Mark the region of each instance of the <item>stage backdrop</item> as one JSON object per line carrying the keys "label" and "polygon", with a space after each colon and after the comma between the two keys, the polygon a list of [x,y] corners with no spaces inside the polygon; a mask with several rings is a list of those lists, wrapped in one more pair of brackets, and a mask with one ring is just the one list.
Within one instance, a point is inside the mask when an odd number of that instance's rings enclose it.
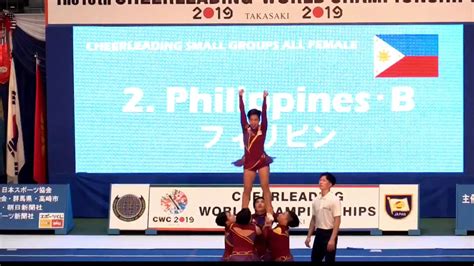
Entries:
{"label": "stage backdrop", "polygon": [[276,159],[271,166],[271,182],[278,184],[309,184],[317,182],[318,174],[325,171],[335,172],[341,184],[420,183],[420,217],[454,217],[454,184],[472,182],[473,166],[468,163],[472,155],[472,103],[473,99],[472,76],[473,51],[464,48],[473,46],[473,29],[472,25],[335,25],[331,26],[297,25],[135,26],[47,26],[48,75],[53,75],[48,84],[48,133],[50,181],[60,183],[71,183],[76,216],[107,217],[110,183],[187,184],[237,184],[242,182],[241,169],[230,165],[243,154],[238,106],[238,89],[245,89],[245,108],[260,108],[263,90],[268,90],[269,125],[265,150]]}

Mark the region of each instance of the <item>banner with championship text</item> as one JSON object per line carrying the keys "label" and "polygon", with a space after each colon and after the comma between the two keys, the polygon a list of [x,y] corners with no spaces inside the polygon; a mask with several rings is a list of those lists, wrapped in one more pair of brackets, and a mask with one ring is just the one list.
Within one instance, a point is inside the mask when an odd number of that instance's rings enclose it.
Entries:
{"label": "banner with championship text", "polygon": [[[215,224],[215,216],[222,211],[229,211],[236,214],[241,208],[242,187],[155,187],[151,186],[150,191],[150,199],[148,229],[165,230],[195,230],[199,231],[214,230],[222,230]],[[379,185],[372,186],[337,186],[330,190],[340,198],[342,205],[342,216],[341,229],[365,229],[378,228],[378,215]],[[312,213],[312,203],[319,193],[319,189],[315,186],[271,186],[273,204],[275,212],[284,212],[288,210],[294,211],[299,217],[300,221],[299,229],[308,229]],[[256,197],[263,196],[261,189],[256,187],[252,192],[251,199]],[[249,206],[254,206],[252,200]]]}
{"label": "banner with championship text", "polygon": [[[241,209],[242,188],[237,186],[232,187],[202,186],[157,186],[146,184],[112,184],[111,193],[109,233],[117,234],[119,230],[146,230],[147,234],[156,231],[222,231],[215,223],[215,218],[221,211],[229,211],[235,214]],[[370,230],[373,234],[378,234],[382,231],[406,231],[410,234],[419,234],[419,190],[418,185],[337,185],[330,190],[341,200],[341,230]],[[297,185],[272,185],[271,189],[272,193],[272,203],[276,213],[292,210],[299,216],[300,225],[297,229],[304,230],[308,229],[312,213],[312,203],[320,191],[317,186]],[[255,187],[252,192],[250,206],[252,210],[254,198],[262,196],[261,188]]]}
{"label": "banner with championship text", "polygon": [[283,24],[296,23],[303,24],[326,23],[407,23],[440,22],[474,22],[473,0],[329,0],[167,0],[46,0],[47,10],[47,20],[49,24],[173,24]]}

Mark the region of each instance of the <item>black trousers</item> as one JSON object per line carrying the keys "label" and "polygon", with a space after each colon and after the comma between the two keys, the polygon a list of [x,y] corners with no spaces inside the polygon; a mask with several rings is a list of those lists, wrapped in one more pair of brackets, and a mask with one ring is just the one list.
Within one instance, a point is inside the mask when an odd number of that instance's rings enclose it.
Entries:
{"label": "black trousers", "polygon": [[333,231],[332,229],[321,229],[317,228],[316,231],[315,237],[312,250],[311,259],[312,262],[322,262],[324,257],[325,258],[325,262],[330,263],[331,263],[335,262],[337,243],[338,239],[335,240],[336,248],[334,251],[330,252],[327,251],[327,246]]}

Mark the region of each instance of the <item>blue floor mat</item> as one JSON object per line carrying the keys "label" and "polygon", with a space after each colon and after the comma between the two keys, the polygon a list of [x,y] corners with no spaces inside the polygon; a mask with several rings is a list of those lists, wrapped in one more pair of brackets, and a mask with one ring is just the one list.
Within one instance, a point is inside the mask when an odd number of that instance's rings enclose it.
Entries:
{"label": "blue floor mat", "polygon": [[[0,251],[0,261],[6,262],[17,261],[219,261],[223,251],[222,249],[30,249],[8,250],[4,249]],[[350,249],[338,249],[337,254],[337,261],[360,261],[364,262],[379,261],[454,261],[474,262],[474,249],[398,249],[386,250]],[[293,249],[292,252],[296,261],[310,261],[310,249]]]}

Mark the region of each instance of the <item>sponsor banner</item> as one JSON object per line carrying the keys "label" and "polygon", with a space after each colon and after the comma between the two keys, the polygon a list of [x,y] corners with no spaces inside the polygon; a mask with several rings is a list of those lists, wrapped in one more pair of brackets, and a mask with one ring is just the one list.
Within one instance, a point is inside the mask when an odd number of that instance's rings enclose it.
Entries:
{"label": "sponsor banner", "polygon": [[380,205],[379,208],[380,212],[379,219],[379,229],[383,231],[399,231],[418,230],[419,213],[419,185],[380,185],[380,196],[379,201]]}
{"label": "sponsor banner", "polygon": [[47,0],[47,23],[52,24],[284,24],[295,23],[304,24],[327,23],[415,23],[438,22],[474,22],[473,0],[329,0],[167,0]]}
{"label": "sponsor banner", "polygon": [[1,184],[0,189],[0,230],[55,230],[55,234],[66,234],[74,227],[69,185],[59,184],[46,184],[42,185],[32,184]]}
{"label": "sponsor banner", "polygon": [[64,226],[64,213],[39,213],[39,228],[42,229],[54,229],[63,228]]}
{"label": "sponsor banner", "polygon": [[128,230],[147,230],[147,223],[149,199],[149,184],[112,184],[111,188],[111,192],[109,218],[109,229]]}
{"label": "sponsor banner", "polygon": [[[150,229],[165,230],[222,230],[215,223],[215,216],[222,211],[230,211],[237,214],[241,207],[242,187],[150,187],[150,207],[148,224]],[[378,186],[337,186],[331,189],[342,201],[342,216],[341,229],[361,229],[378,228],[378,203],[379,191]],[[309,225],[312,213],[311,203],[317,196],[320,190],[315,186],[271,186],[273,204],[275,212],[294,211],[298,215],[301,223],[299,229],[306,230]],[[262,196],[261,188],[255,186],[252,192],[251,199]],[[252,199],[249,206],[254,206]]]}
{"label": "sponsor banner", "polygon": [[456,187],[456,230],[474,230],[474,184],[457,184]]}

